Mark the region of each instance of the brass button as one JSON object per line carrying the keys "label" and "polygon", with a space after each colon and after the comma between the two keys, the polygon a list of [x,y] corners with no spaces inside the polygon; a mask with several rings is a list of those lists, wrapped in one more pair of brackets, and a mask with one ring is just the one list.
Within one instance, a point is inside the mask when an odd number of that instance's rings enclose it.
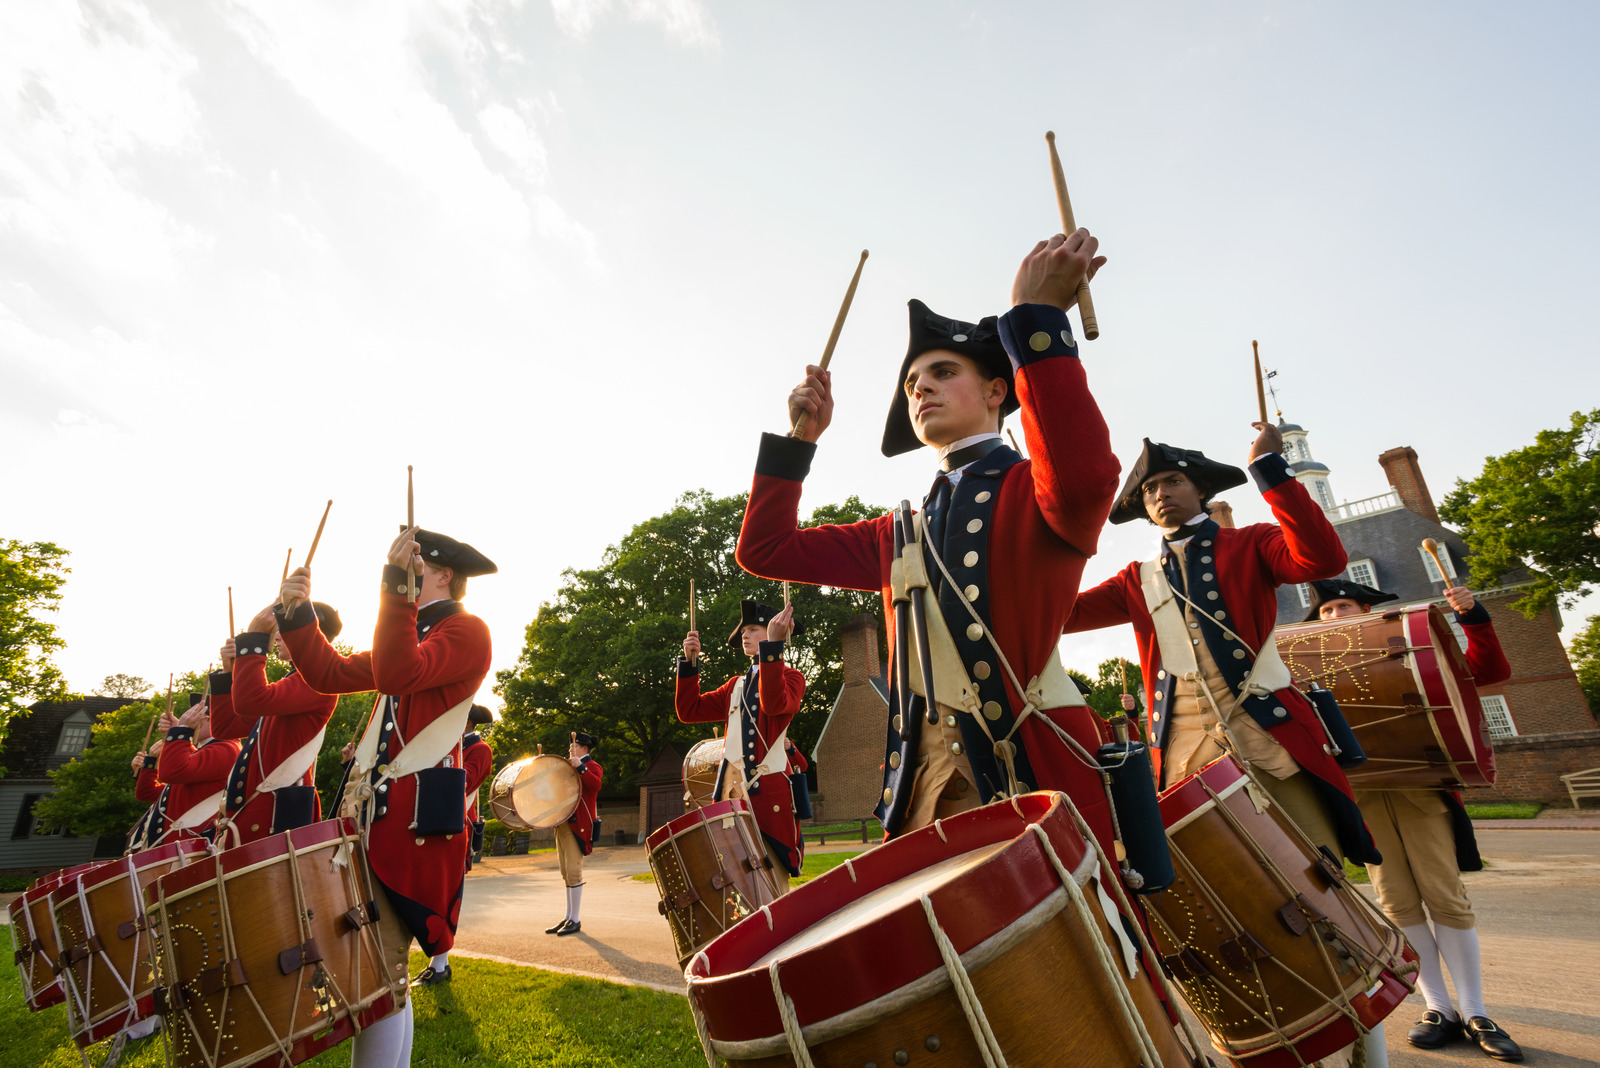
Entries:
{"label": "brass button", "polygon": [[1219,593],[1216,591],[1211,591],[1207,593],[1207,598],[1211,600],[1215,600],[1219,598]]}
{"label": "brass button", "polygon": [[1201,557],[1201,564],[1208,564],[1212,562],[1211,556],[1207,555]]}
{"label": "brass button", "polygon": [[1218,609],[1213,615],[1216,619],[1220,620],[1226,618],[1226,611]]}
{"label": "brass button", "polygon": [[897,714],[894,718],[893,725],[896,733],[903,733],[903,727],[902,716]]}
{"label": "brass button", "polygon": [[963,566],[970,567],[976,566],[979,560],[979,554],[975,551],[968,551],[963,558]]}
{"label": "brass button", "polygon": [[[1044,351],[1050,347],[1051,337],[1047,332],[1039,331],[1031,335],[1029,339],[1029,346],[1035,351]],[[898,1063],[903,1064],[907,1062],[899,1059],[901,1055],[898,1051],[896,1057]]]}
{"label": "brass button", "polygon": [[893,800],[893,792],[889,789],[885,789],[882,796],[884,804],[891,804]]}
{"label": "brass button", "polygon": [[1003,708],[998,702],[990,701],[983,706],[983,712],[986,718],[992,721],[999,719],[1003,712]]}
{"label": "brass button", "polygon": [[1158,670],[1157,677],[1159,681],[1166,678],[1164,669],[1162,670]]}
{"label": "brass button", "polygon": [[1245,651],[1241,649],[1236,649],[1232,652],[1235,659],[1244,659],[1246,655]]}
{"label": "brass button", "polygon": [[983,521],[977,517],[967,522],[966,529],[968,533],[977,533],[983,528]]}
{"label": "brass button", "polygon": [[1280,706],[1274,708],[1273,713],[1277,718],[1286,718],[1288,715],[1287,710]]}
{"label": "brass button", "polygon": [[976,503],[985,503],[992,498],[992,492],[985,490],[979,492],[974,499]]}
{"label": "brass button", "polygon": [[975,585],[968,585],[964,590],[965,597],[969,601],[976,600],[980,595],[980,589]]}
{"label": "brass button", "polygon": [[260,828],[259,824],[251,825],[251,832],[258,832]]}
{"label": "brass button", "polygon": [[951,753],[958,756],[962,754],[963,750],[961,743],[957,742],[951,744]]}
{"label": "brass button", "polygon": [[976,641],[980,640],[983,636],[983,627],[977,623],[967,625],[966,634],[969,640]]}
{"label": "brass button", "polygon": [[957,725],[957,721],[955,715],[947,715],[945,718],[945,726],[953,728]]}
{"label": "brass button", "polygon": [[974,664],[973,673],[977,679],[984,680],[991,676],[991,667],[987,662],[979,661]]}
{"label": "brass button", "polygon": [[1202,575],[1202,580],[1207,582],[1212,581],[1214,577],[1213,573],[1207,572]]}
{"label": "brass button", "polygon": [[1156,699],[1160,700],[1164,698],[1164,691],[1157,691],[1155,695]]}
{"label": "brass button", "polygon": [[888,761],[890,769],[899,769],[901,762],[901,757],[899,753],[891,753]]}

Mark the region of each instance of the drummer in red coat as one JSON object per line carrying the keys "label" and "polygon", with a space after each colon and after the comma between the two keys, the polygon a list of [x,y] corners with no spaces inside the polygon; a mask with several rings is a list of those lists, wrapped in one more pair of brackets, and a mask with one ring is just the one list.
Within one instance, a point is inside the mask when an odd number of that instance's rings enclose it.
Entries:
{"label": "drummer in red coat", "polygon": [[[496,565],[472,547],[447,536],[413,527],[404,529],[388,549],[372,650],[344,657],[322,635],[312,604],[309,570],[299,567],[283,584],[277,623],[298,669],[310,687],[327,695],[378,690],[381,696],[355,754],[344,803],[366,829],[368,863],[384,892],[377,923],[389,975],[405,977],[412,937],[429,956],[451,948],[458,919],[470,836],[465,825],[465,778],[460,745],[474,697],[491,667],[489,628],[461,605],[469,577],[495,573]],[[394,1066],[409,1063],[412,1012],[403,994],[401,1010],[356,1037],[353,1064]],[[408,587],[419,590],[414,604],[407,599]],[[407,564],[417,577],[408,583]]]}
{"label": "drummer in red coat", "polygon": [[726,722],[726,747],[718,774],[715,801],[741,797],[750,804],[770,857],[792,876],[799,876],[804,850],[803,837],[795,809],[791,778],[798,770],[790,763],[787,729],[800,708],[806,686],[804,675],[784,661],[785,642],[797,633],[791,604],[779,610],[749,599],[741,601],[741,617],[727,642],[752,660],[748,671],[703,694],[699,687],[701,642],[697,631],[690,631],[683,643],[684,656],[678,660],[674,710],[683,723]]}
{"label": "drummer in red coat", "polygon": [[168,728],[157,758],[156,777],[164,786],[160,808],[166,815],[165,826],[159,837],[162,842],[184,838],[210,837],[222,808],[226,783],[239,751],[239,742],[212,737],[208,703],[203,699],[196,703],[179,719],[164,714],[162,721]]}
{"label": "drummer in red coat", "polygon": [[[477,733],[478,726],[493,722],[493,714],[482,705],[473,704],[468,717],[469,731],[462,736],[462,759],[466,774],[466,820],[471,841],[466,858],[467,872],[471,870],[474,854],[481,849],[483,826],[478,809],[478,791],[492,767],[493,752]],[[433,955],[429,963],[411,982],[411,986],[429,986],[449,981],[452,977],[448,950]]]}
{"label": "drummer in red coat", "polygon": [[[1367,868],[1382,911],[1402,930],[1420,959],[1418,986],[1428,1008],[1406,1037],[1413,1046],[1438,1049],[1464,1036],[1497,1060],[1521,1061],[1520,1046],[1486,1014],[1477,919],[1459,872],[1483,870],[1471,822],[1457,792],[1431,789],[1362,790],[1355,795],[1384,860]],[[1467,640],[1466,659],[1476,685],[1489,686],[1505,681],[1512,675],[1487,610],[1466,587],[1450,587],[1443,592]],[[1305,620],[1329,620],[1367,613],[1374,605],[1396,600],[1397,596],[1343,578],[1311,583],[1312,606]],[[1454,1010],[1443,975],[1447,965],[1460,1002],[1460,1014]]]}
{"label": "drummer in red coat", "polygon": [[[337,697],[316,692],[297,671],[275,682],[267,682],[266,659],[276,641],[278,656],[292,664],[292,657],[275,630],[274,607],[267,607],[253,617],[248,630],[225,643],[221,651],[222,670],[210,676],[213,733],[220,738],[241,740],[240,752],[229,779],[224,821],[233,833],[223,845],[244,844],[296,827],[308,826],[320,819],[320,801],[315,786],[315,765],[326,728],[337,704]],[[313,605],[321,632],[331,640],[343,629],[337,611],[320,601]]]}
{"label": "drummer in red coat", "polygon": [[588,732],[578,731],[571,734],[568,761],[579,776],[580,797],[577,805],[567,821],[555,829],[559,870],[566,888],[567,912],[564,919],[546,930],[547,934],[566,936],[581,931],[582,859],[593,851],[593,837],[598,819],[598,797],[604,771],[592,755],[592,750],[599,744],[597,738]]}
{"label": "drummer in red coat", "polygon": [[[896,377],[882,451],[892,457],[926,445],[938,450],[940,464],[924,506],[923,560],[931,583],[923,601],[937,594],[936,616],[944,621],[946,648],[964,676],[957,693],[935,693],[940,706],[930,724],[921,696],[902,693],[899,651],[895,651],[881,801],[876,810],[889,838],[994,799],[1036,788],[1063,790],[1073,799],[1105,849],[1113,849],[1108,800],[1092,755],[1103,741],[1100,723],[1058,662],[1057,643],[1115,493],[1118,466],[1065,312],[1077,301],[1077,287],[1103,263],[1096,239],[1080,229],[1037,244],[1019,266],[1008,313],[972,324],[939,316],[919,301],[910,302],[910,345]],[[790,396],[790,421],[806,416],[799,437],[764,435],[737,551],[739,563],[755,575],[851,589],[881,590],[889,610],[891,651],[900,639],[893,620],[896,578],[894,515],[854,524],[798,528],[798,504],[819,436],[832,420],[831,374],[813,366]],[[1024,459],[1003,443],[999,422],[1018,409],[1032,459]]]}

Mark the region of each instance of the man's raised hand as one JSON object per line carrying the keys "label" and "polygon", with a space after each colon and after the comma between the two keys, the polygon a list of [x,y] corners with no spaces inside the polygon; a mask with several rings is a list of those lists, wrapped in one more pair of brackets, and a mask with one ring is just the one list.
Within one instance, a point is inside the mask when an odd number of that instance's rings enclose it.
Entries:
{"label": "man's raised hand", "polygon": [[803,412],[806,416],[806,422],[798,437],[802,440],[815,443],[831,421],[834,403],[831,393],[831,372],[816,365],[807,365],[805,380],[792,390],[788,398],[789,421],[791,428]]}
{"label": "man's raised hand", "polygon": [[793,632],[793,603],[785,605],[772,619],[767,626],[769,641],[782,641],[787,640]]}
{"label": "man's raised hand", "polygon": [[[286,607],[303,602],[309,602],[311,594],[310,573],[308,568],[302,566],[291,572],[280,588],[280,603]],[[272,630],[272,623],[267,625],[259,628],[251,627],[259,632]]]}
{"label": "man's raised hand", "polygon": [[236,639],[231,637],[223,643],[220,649],[221,669],[222,673],[230,673],[236,657]]}
{"label": "man's raised hand", "polygon": [[1281,453],[1283,445],[1283,439],[1281,431],[1272,423],[1252,422],[1251,426],[1259,431],[1258,435],[1252,445],[1249,455],[1249,462],[1253,463],[1261,457],[1273,453]]}
{"label": "man's raised hand", "polygon": [[701,650],[701,642],[697,631],[689,631],[683,643],[684,656],[686,660],[692,661],[696,659]]}
{"label": "man's raised hand", "polygon": [[1107,258],[1096,255],[1098,240],[1086,229],[1080,228],[1069,235],[1059,234],[1038,243],[1022,261],[1014,281],[1012,296],[1013,305],[1030,303],[1050,305],[1066,310],[1077,304],[1079,283],[1092,279]]}
{"label": "man's raised hand", "polygon": [[395,567],[406,568],[411,565],[413,573],[420,573],[420,545],[414,538],[420,528],[413,525],[401,531],[388,551],[387,562]]}

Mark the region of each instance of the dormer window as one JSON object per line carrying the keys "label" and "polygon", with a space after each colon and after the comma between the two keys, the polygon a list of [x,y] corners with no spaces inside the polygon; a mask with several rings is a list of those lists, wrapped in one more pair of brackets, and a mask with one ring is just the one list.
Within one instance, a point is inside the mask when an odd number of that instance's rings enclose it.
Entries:
{"label": "dormer window", "polygon": [[75,756],[83,751],[88,745],[91,734],[90,719],[81,713],[76,713],[63,724],[58,741],[56,756]]}
{"label": "dormer window", "polygon": [[1448,575],[1442,577],[1432,556],[1426,549],[1419,546],[1417,551],[1422,559],[1428,578],[1428,582],[1444,582],[1449,585],[1448,579],[1456,579],[1457,573],[1449,547],[1442,540],[1438,544],[1439,555]]}
{"label": "dormer window", "polygon": [[1346,573],[1351,581],[1376,589],[1377,585],[1375,567],[1370,559],[1351,560]]}

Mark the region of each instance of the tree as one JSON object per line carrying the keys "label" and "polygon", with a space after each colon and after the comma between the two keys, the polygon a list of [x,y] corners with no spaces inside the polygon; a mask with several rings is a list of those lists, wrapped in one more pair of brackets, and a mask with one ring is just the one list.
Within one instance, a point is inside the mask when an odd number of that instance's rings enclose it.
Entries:
{"label": "tree", "polygon": [[[738,617],[742,597],[781,605],[782,584],[754,578],[737,566],[734,551],[745,502],[745,496],[716,497],[699,490],[680,497],[670,512],[645,520],[605,552],[597,568],[567,571],[554,601],[543,604],[525,632],[525,645],[514,668],[498,672],[496,692],[505,699],[505,717],[484,732],[496,755],[496,769],[542,746],[548,751],[565,753],[569,730],[588,729],[600,737],[599,759],[606,766],[608,786],[621,786],[635,778],[668,741],[681,751],[710,733],[706,724],[680,725],[673,710],[673,667],[687,629],[689,579],[697,584],[697,624],[703,640],[702,683],[707,689],[744,670],[748,662],[724,641]],[[806,632],[791,642],[787,657],[807,678],[807,692],[788,737],[809,754],[843,681],[839,626],[854,614],[880,612],[879,594],[793,585],[790,596]],[[841,504],[818,507],[804,525],[854,522],[884,513],[852,497]]]}
{"label": "tree", "polygon": [[66,643],[56,635],[55,624],[42,618],[41,613],[57,611],[69,569],[63,563],[69,552],[49,542],[26,543],[0,538],[0,739],[4,738],[9,718],[36,701],[65,695],[64,680],[50,658]]}
{"label": "tree", "polygon": [[1121,658],[1113,658],[1100,662],[1094,678],[1074,669],[1069,669],[1067,673],[1083,686],[1087,686],[1090,692],[1085,695],[1085,702],[1104,719],[1123,713],[1121,698],[1126,677],[1127,692],[1139,695],[1142,682],[1137,663]]}
{"label": "tree", "polygon": [[136,700],[142,699],[151,688],[150,683],[140,677],[120,673],[106,676],[100,687],[93,691],[96,695]]}
{"label": "tree", "polygon": [[1569,652],[1581,687],[1588,703],[1591,713],[1600,718],[1600,614],[1588,618],[1586,628],[1573,639]]}
{"label": "tree", "polygon": [[1471,581],[1479,587],[1494,587],[1505,573],[1524,566],[1534,577],[1533,585],[1512,605],[1529,618],[1558,603],[1570,609],[1589,587],[1600,580],[1600,409],[1572,414],[1570,428],[1539,432],[1533,445],[1486,459],[1482,472],[1473,481],[1459,480],[1439,511],[1444,520],[1458,527],[1471,550]]}

